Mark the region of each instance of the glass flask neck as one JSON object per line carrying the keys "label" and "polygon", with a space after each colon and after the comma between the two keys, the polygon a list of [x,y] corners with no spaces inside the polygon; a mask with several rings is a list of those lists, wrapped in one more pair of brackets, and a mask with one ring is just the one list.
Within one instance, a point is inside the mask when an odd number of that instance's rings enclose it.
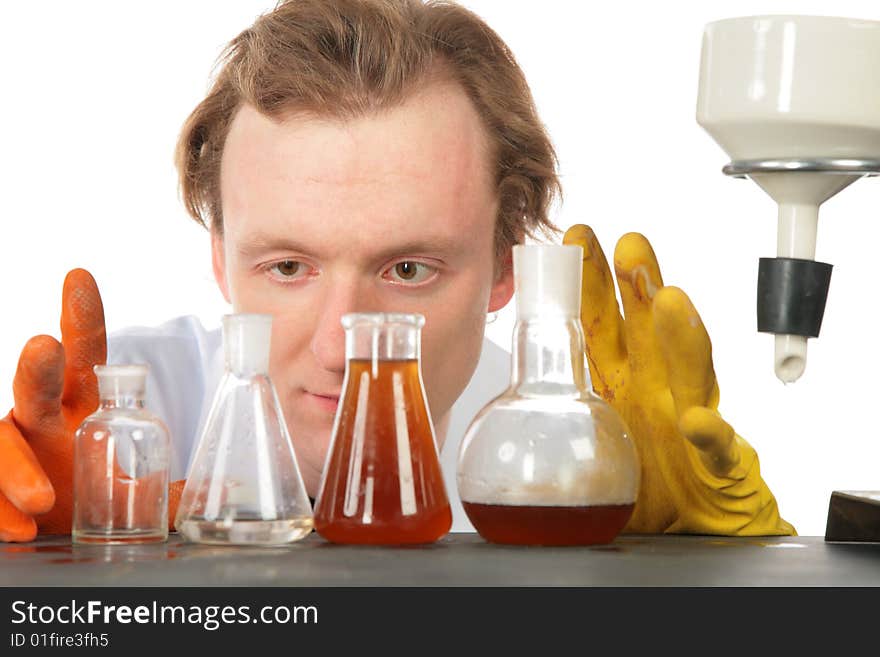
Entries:
{"label": "glass flask neck", "polygon": [[98,384],[99,405],[102,410],[118,408],[141,409],[145,408],[146,379],[148,368],[144,365],[98,365],[94,368]]}
{"label": "glass flask neck", "polygon": [[373,361],[396,360],[420,360],[420,350],[421,328],[425,320],[419,315],[403,315],[375,313],[344,316],[343,323],[346,333],[346,360],[369,360]]}
{"label": "glass flask neck", "polygon": [[129,393],[106,395],[102,393],[100,399],[100,409],[104,410],[119,409],[145,409],[145,400],[143,395],[133,395]]}
{"label": "glass flask neck", "polygon": [[560,315],[554,316],[521,316],[516,323],[513,335],[513,362],[511,388],[522,396],[562,395],[577,397],[591,390],[591,381],[585,362],[584,336],[580,320],[576,317]]}
{"label": "glass flask neck", "polygon": [[268,373],[273,316],[267,314],[245,313],[224,315],[222,324],[225,367],[227,371],[241,378],[247,378]]}

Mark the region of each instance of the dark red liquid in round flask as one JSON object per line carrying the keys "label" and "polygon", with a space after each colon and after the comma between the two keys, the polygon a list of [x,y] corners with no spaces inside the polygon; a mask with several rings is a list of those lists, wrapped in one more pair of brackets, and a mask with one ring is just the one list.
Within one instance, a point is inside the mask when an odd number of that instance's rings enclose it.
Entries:
{"label": "dark red liquid in round flask", "polygon": [[463,507],[474,527],[486,541],[505,544],[559,546],[593,545],[611,542],[625,527],[633,513],[640,482],[640,460],[624,420],[609,404],[593,393],[586,362],[580,311],[583,250],[579,245],[515,245],[513,255],[518,317],[513,332],[511,379],[508,389],[480,410],[465,433],[458,452],[457,485]]}

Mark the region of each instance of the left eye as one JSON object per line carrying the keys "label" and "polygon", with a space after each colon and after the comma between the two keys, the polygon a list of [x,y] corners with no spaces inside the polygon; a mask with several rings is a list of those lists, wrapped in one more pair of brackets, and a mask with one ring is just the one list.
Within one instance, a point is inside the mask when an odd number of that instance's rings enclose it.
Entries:
{"label": "left eye", "polygon": [[434,268],[424,264],[412,261],[404,261],[396,264],[386,271],[386,275],[395,281],[405,283],[421,283],[430,278],[435,272]]}

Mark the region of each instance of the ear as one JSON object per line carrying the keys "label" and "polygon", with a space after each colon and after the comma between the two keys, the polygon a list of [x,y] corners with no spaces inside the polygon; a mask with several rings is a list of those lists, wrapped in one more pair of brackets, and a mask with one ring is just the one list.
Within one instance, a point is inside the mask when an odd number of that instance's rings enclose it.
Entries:
{"label": "ear", "polygon": [[506,253],[499,257],[496,266],[497,271],[496,275],[496,279],[491,290],[489,302],[488,312],[495,312],[505,307],[513,296],[514,292],[514,283],[512,253],[512,249],[508,249]]}
{"label": "ear", "polygon": [[211,230],[211,241],[212,261],[214,277],[223,296],[227,303],[231,303],[226,272],[225,251],[223,238],[218,232]]}

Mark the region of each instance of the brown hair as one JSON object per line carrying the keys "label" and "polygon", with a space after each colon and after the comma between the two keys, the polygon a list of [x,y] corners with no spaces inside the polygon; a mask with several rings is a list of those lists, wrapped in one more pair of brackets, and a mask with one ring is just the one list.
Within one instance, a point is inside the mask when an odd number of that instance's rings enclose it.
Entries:
{"label": "brown hair", "polygon": [[221,155],[231,121],[242,104],[249,104],[265,115],[280,120],[293,111],[306,111],[322,116],[353,118],[400,102],[439,70],[462,86],[480,115],[492,148],[500,207],[496,225],[496,248],[499,253],[539,231],[547,234],[558,229],[548,219],[549,206],[561,189],[556,173],[556,154],[537,113],[527,82],[508,47],[479,17],[455,3],[440,0],[281,0],[272,11],[263,15],[229,44],[218,61],[219,71],[208,94],[187,119],[177,145],[175,157],[182,197],[188,213],[199,223],[222,234],[223,222],[219,188]]}

